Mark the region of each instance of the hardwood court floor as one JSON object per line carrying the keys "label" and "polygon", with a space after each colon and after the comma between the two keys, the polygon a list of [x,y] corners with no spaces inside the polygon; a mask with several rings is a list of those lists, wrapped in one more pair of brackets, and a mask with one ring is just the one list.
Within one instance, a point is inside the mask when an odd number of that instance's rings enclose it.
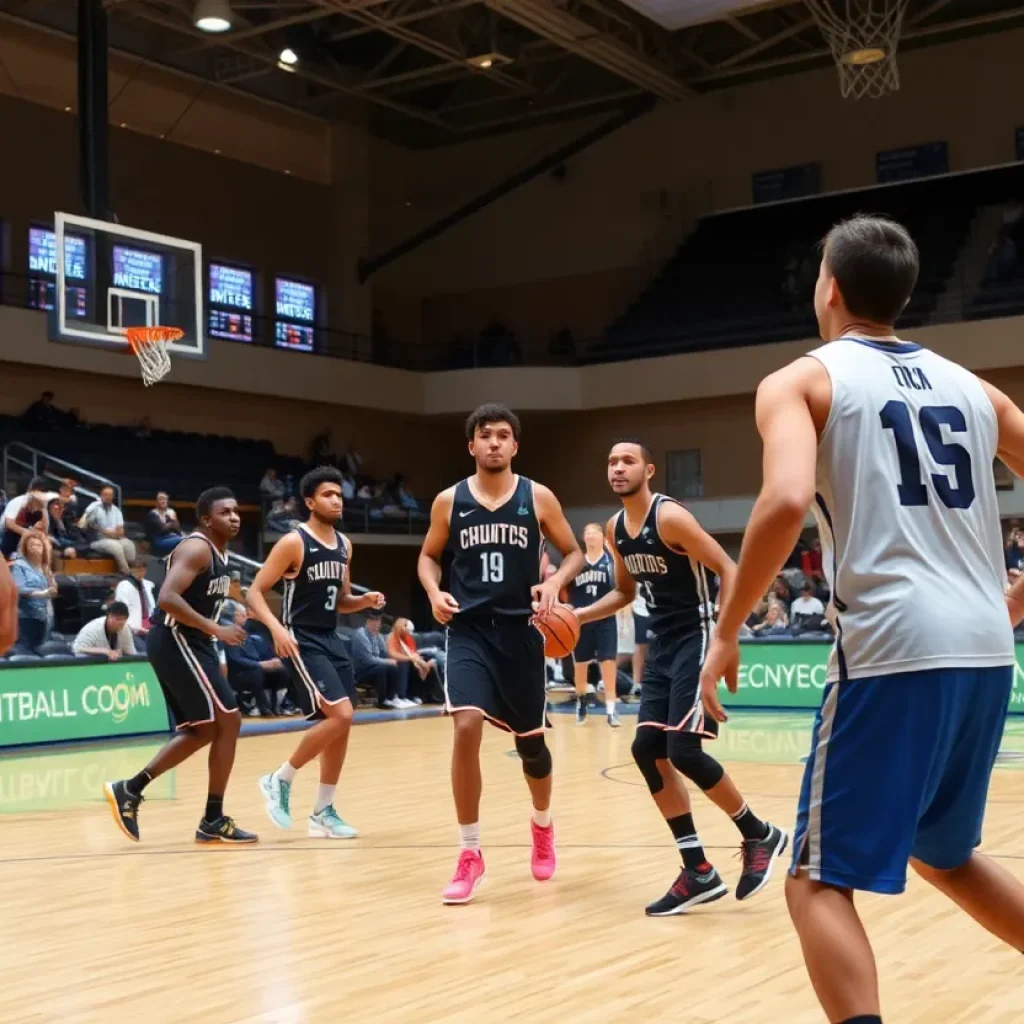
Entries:
{"label": "hardwood court floor", "polygon": [[[264,840],[257,848],[197,849],[190,840],[204,799],[205,764],[199,757],[179,770],[141,809],[143,844],[132,846],[116,831],[98,791],[104,774],[142,764],[153,745],[25,756],[0,767],[0,947],[3,966],[0,1018],[4,1023],[291,1024],[353,1022],[677,1022],[821,1022],[785,911],[781,873],[747,906],[729,898],[684,917],[648,920],[641,911],[673,881],[678,858],[629,758],[635,718],[613,733],[600,717],[579,728],[560,714],[550,735],[556,762],[555,819],[559,842],[559,871],[551,882],[538,885],[528,874],[528,799],[508,737],[488,729],[484,749],[485,793],[482,826],[489,880],[472,906],[443,907],[438,897],[455,864],[455,831],[447,782],[451,722],[439,719],[357,726],[338,804],[363,835],[354,842],[308,840],[303,826],[316,777],[306,770],[295,786],[296,827],[289,833],[273,829],[264,815],[255,779],[290,753],[294,734],[242,739],[227,809]],[[1024,1016],[1024,958],[1002,947],[913,877],[903,898],[860,898],[881,966],[887,1022],[1010,1024]],[[718,748],[757,812],[790,827],[811,721],[809,715],[734,715]],[[1013,751],[1024,746],[1022,728],[1012,725],[1003,744],[1008,753],[995,779],[985,846],[1024,876],[1024,774]],[[701,796],[694,805],[698,825],[728,883],[738,877],[735,829]]]}

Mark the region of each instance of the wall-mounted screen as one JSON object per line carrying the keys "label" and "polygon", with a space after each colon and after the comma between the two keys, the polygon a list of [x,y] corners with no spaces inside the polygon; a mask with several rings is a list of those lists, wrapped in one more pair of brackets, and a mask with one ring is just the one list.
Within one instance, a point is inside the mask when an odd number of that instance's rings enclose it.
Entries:
{"label": "wall-mounted screen", "polygon": [[316,289],[314,285],[284,278],[275,278],[275,285],[275,346],[303,351],[312,351],[314,347],[314,332],[312,326],[316,321]]}
{"label": "wall-mounted screen", "polygon": [[[29,287],[28,302],[30,307],[43,310],[53,310],[57,252],[55,233],[51,230],[39,227],[31,227],[29,231]],[[83,285],[66,285],[67,308],[69,315],[81,318],[88,316],[88,291],[84,284],[87,280],[88,270],[86,241],[83,237],[67,234],[64,239],[65,276],[68,281],[81,281]]]}
{"label": "wall-mounted screen", "polygon": [[251,270],[227,265],[211,263],[209,269],[208,310],[208,332],[212,337],[243,342],[253,342],[252,314],[254,298],[254,276]]}
{"label": "wall-mounted screen", "polygon": [[163,294],[163,256],[158,253],[115,245],[112,250],[113,264],[113,287],[157,295]]}

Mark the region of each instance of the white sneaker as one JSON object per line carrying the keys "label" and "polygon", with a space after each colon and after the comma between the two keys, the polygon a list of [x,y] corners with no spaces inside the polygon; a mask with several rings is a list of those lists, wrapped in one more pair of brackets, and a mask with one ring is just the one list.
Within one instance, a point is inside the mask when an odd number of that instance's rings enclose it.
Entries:
{"label": "white sneaker", "polygon": [[389,698],[391,699],[386,699],[383,703],[385,707],[396,710],[400,709],[400,705],[398,702],[398,698]]}
{"label": "white sneaker", "polygon": [[416,707],[415,702],[407,698],[398,698],[398,702],[401,709],[406,710]]}
{"label": "white sneaker", "polygon": [[416,706],[422,706],[423,702],[422,698],[415,697],[411,699],[412,704]]}

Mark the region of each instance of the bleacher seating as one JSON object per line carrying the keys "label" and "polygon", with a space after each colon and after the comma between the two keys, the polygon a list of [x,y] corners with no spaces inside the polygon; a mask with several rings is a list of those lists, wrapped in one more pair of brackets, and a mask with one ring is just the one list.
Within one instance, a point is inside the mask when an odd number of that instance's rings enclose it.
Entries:
{"label": "bleacher seating", "polygon": [[1016,166],[829,195],[704,217],[647,290],[585,355],[588,362],[641,358],[660,354],[758,344],[815,337],[816,330],[811,302],[817,269],[815,246],[835,222],[859,212],[887,214],[906,225],[920,245],[922,261],[918,287],[898,326],[905,332],[927,323],[949,281],[978,209],[1024,196],[1024,166]]}

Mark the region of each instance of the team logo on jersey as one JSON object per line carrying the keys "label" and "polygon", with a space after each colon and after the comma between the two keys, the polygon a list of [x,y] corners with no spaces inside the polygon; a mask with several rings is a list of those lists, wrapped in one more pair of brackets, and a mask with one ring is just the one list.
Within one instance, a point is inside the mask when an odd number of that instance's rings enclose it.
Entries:
{"label": "team logo on jersey", "polygon": [[520,516],[525,516],[529,515],[529,509],[524,505],[520,505],[516,513]]}

